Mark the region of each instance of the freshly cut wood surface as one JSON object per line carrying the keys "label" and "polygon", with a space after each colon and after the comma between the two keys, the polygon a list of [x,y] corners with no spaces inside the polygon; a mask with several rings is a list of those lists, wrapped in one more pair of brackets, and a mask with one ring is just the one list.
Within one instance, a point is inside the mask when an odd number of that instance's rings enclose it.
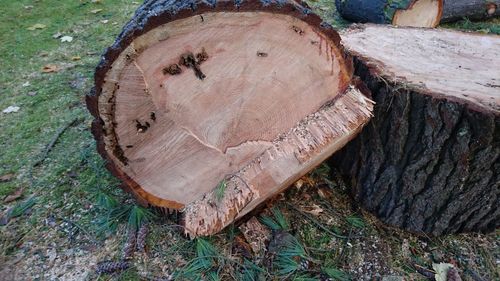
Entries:
{"label": "freshly cut wood surface", "polygon": [[269,148],[238,171],[227,178],[227,189],[222,199],[218,199],[217,191],[213,191],[186,206],[184,216],[184,225],[186,233],[192,236],[209,235],[219,231],[235,220],[242,217],[267,199],[281,192],[309,171],[318,165],[356,136],[365,124],[370,120],[373,107],[372,101],[355,86],[351,86],[348,91],[316,112],[309,115],[303,119],[295,126],[274,140]]}
{"label": "freshly cut wood surface", "polygon": [[474,20],[481,19],[485,19],[500,16],[500,0],[455,0],[451,1],[445,1],[442,19],[441,22],[449,22],[459,20],[466,18]]}
{"label": "freshly cut wood surface", "polygon": [[397,9],[392,20],[392,24],[398,26],[423,27],[435,27],[439,24],[443,10],[443,1],[433,0],[419,0],[414,2],[406,9]]}
{"label": "freshly cut wood surface", "polygon": [[436,29],[432,30],[367,25],[353,27],[342,34],[343,44],[355,58],[355,72],[368,86],[376,103],[374,117],[360,135],[332,158],[331,163],[352,180],[354,198],[366,209],[374,213],[386,223],[415,232],[435,235],[473,231],[490,231],[500,226],[500,68],[500,37]]}
{"label": "freshly cut wood surface", "polygon": [[387,23],[400,26],[429,27],[435,27],[439,24],[443,9],[443,0],[399,0],[395,1],[383,0],[336,0],[336,5],[337,9],[342,16],[347,19],[355,22],[368,23],[375,23],[382,24]]}
{"label": "freshly cut wood surface", "polygon": [[419,89],[424,93],[428,93],[434,96],[465,103],[472,108],[479,110],[484,110],[498,114],[500,110],[500,68],[495,66],[500,65],[500,37],[439,29],[431,30],[424,30],[416,28],[401,28],[373,25],[358,25],[348,30],[342,34],[342,41],[349,53],[361,59],[371,66],[377,73],[385,78]]}
{"label": "freshly cut wood surface", "polygon": [[[186,232],[194,236],[212,234],[286,187],[331,154],[355,134],[369,119],[372,105],[360,92],[345,92],[351,81],[352,61],[345,58],[336,32],[308,10],[294,1],[222,1],[209,4],[205,1],[161,1],[146,1],[107,53],[97,69],[95,91],[88,98],[88,107],[96,118],[93,128],[100,152],[109,162],[108,167],[143,204],[184,211]],[[338,110],[331,117],[325,108],[335,108],[335,104],[352,107]],[[325,119],[326,125],[317,125],[311,118]],[[216,192],[218,201],[208,200]]]}

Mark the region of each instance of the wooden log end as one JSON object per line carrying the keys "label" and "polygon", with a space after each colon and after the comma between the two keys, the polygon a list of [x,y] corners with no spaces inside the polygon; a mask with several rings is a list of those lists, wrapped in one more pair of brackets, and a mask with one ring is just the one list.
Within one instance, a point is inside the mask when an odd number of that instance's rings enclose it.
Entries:
{"label": "wooden log end", "polygon": [[373,23],[382,24],[386,23],[401,26],[426,27],[435,27],[439,24],[443,11],[443,0],[405,0],[399,1],[377,0],[336,0],[336,7],[340,14],[345,18],[352,21],[360,23]]}
{"label": "wooden log end", "polygon": [[[185,210],[186,231],[194,236],[214,233],[271,196],[283,190],[294,178],[307,172],[344,143],[366,122],[372,105],[366,101],[365,108],[359,108],[364,99],[344,95],[352,76],[352,60],[345,55],[337,33],[306,8],[293,1],[240,1],[237,6],[231,1],[214,2],[211,6],[207,1],[159,1],[147,1],[136,13],[112,47],[108,49],[96,71],[95,89],[87,98],[87,105],[94,117],[93,130],[100,152],[107,161],[107,166],[124,184],[124,188],[136,196],[141,203],[167,209]],[[353,108],[342,109],[347,116],[335,125],[319,125],[306,118],[333,106],[333,101]],[[220,191],[215,191],[223,181],[225,186],[222,200],[217,201]],[[319,114],[328,124],[333,120]],[[300,122],[313,124],[299,126]]]}

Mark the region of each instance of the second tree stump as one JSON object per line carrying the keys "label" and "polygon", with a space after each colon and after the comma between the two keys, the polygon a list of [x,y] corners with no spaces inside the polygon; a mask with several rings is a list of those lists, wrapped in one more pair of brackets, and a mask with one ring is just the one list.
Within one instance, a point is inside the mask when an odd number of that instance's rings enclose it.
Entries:
{"label": "second tree stump", "polygon": [[367,25],[353,27],[342,34],[343,43],[356,61],[356,72],[369,87],[376,103],[374,117],[359,136],[333,157],[331,163],[352,179],[353,195],[359,204],[389,224],[415,232],[423,232],[436,235],[468,231],[487,231],[500,226],[500,67],[500,37],[452,31]]}

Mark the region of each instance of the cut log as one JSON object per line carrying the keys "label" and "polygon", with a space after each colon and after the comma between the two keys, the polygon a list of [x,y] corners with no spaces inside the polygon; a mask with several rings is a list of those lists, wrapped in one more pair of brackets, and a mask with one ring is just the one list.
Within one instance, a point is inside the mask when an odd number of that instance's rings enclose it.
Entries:
{"label": "cut log", "polygon": [[351,139],[371,117],[372,102],[358,90],[349,87],[352,73],[352,60],[344,58],[337,33],[306,8],[293,1],[160,1],[145,1],[113,45],[104,55],[95,75],[95,90],[87,98],[88,107],[94,116],[93,131],[101,155],[107,160],[109,169],[124,182],[124,187],[136,196],[141,203],[171,210],[181,210],[186,233],[193,236],[214,234],[268,198],[280,192]]}
{"label": "cut log", "polygon": [[353,195],[362,207],[378,216],[383,222],[415,232],[435,235],[473,231],[487,231],[500,226],[500,70],[500,37],[434,29],[398,28],[387,26],[366,25],[353,27],[342,34],[342,40],[349,53],[355,57],[355,72],[368,86],[376,103],[374,117],[359,136],[334,156],[330,163],[351,179]]}
{"label": "cut log", "polygon": [[336,0],[336,5],[337,9],[342,16],[347,19],[355,22],[366,23],[375,23],[382,24],[386,23],[401,26],[426,27],[435,27],[439,24],[443,9],[443,0],[399,0],[395,1],[387,0]]}
{"label": "cut log", "polygon": [[500,16],[500,0],[448,0],[444,2],[444,7],[443,14],[441,22],[450,22],[460,20],[466,18],[476,20],[485,19]]}

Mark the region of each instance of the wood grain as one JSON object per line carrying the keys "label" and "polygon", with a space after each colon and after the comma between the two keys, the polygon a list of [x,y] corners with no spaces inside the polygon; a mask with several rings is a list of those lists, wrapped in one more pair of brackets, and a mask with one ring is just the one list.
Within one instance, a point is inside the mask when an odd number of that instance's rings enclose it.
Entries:
{"label": "wood grain", "polygon": [[[135,195],[141,204],[164,208],[169,212],[174,209],[183,211],[183,223],[188,233],[194,236],[215,233],[273,195],[282,191],[296,178],[306,173],[350,139],[370,118],[372,103],[359,92],[346,94],[352,75],[352,60],[343,52],[338,34],[305,6],[297,1],[245,1],[149,0],[142,5],[111,47],[104,54],[95,74],[95,87],[87,98],[87,106],[95,118],[92,129],[100,153],[107,161],[107,168],[123,181],[123,188]],[[218,186],[227,180],[227,187],[220,205],[210,199]],[[322,115],[325,109],[335,109],[330,117]],[[316,119],[325,119],[325,125],[316,124]]]}

